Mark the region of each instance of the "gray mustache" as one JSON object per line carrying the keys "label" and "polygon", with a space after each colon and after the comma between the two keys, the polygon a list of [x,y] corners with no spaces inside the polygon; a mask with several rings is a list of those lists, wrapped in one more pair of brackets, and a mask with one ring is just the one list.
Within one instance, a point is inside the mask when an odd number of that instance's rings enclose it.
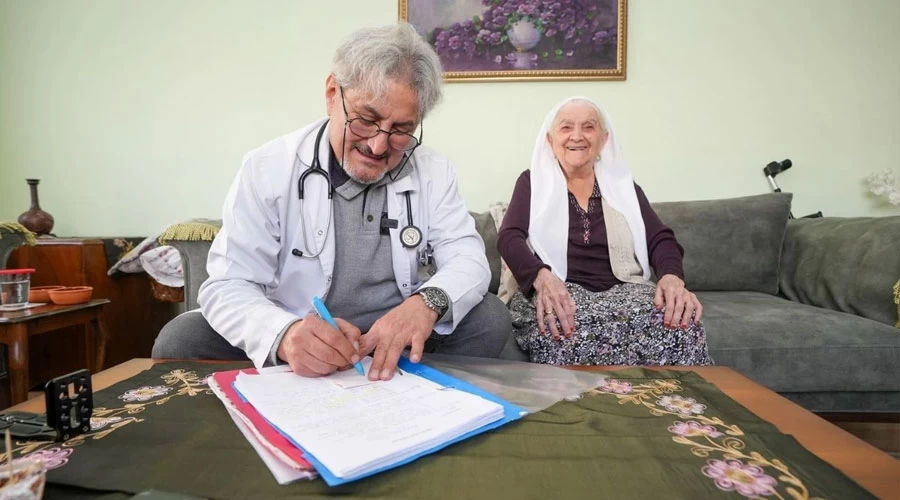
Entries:
{"label": "gray mustache", "polygon": [[370,157],[375,158],[381,160],[385,159],[389,156],[387,151],[380,155],[375,155],[370,148],[366,145],[356,145],[355,148],[362,153]]}

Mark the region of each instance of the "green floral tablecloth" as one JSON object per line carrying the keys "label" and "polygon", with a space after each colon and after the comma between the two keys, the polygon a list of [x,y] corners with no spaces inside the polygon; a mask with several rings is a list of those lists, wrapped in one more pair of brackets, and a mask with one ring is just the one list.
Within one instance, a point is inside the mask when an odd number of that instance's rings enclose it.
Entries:
{"label": "green floral tablecloth", "polygon": [[320,498],[331,496],[387,499],[457,498],[461,499],[550,498],[764,498],[787,499],[824,498],[874,498],[866,490],[731,399],[695,373],[633,369],[611,372],[611,378],[603,385],[573,401],[565,401],[492,432],[471,439],[403,467],[343,486],[328,488],[320,479],[279,487],[205,383],[208,373],[237,366],[168,362],[95,394],[95,413],[90,434],[62,443],[14,442],[14,455],[39,454],[52,466],[46,498],[119,498],[148,489],[181,492],[201,497],[230,499]]}

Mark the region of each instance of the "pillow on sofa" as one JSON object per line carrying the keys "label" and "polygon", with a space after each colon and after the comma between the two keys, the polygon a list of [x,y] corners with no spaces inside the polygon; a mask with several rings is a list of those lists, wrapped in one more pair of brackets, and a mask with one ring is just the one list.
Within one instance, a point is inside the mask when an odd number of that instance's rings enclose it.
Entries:
{"label": "pillow on sofa", "polygon": [[900,216],[843,218],[833,217],[791,220],[787,227],[780,279],[781,294],[794,301],[862,316],[889,325],[895,325],[897,321],[897,306],[894,302],[891,291],[900,273]]}
{"label": "pillow on sofa", "polygon": [[678,241],[684,248],[684,269],[686,286],[693,291],[710,290],[726,291],[730,290],[757,291],[772,294],[778,294],[778,273],[782,248],[792,197],[791,193],[771,193],[762,195],[716,200],[652,203],[652,206],[663,222],[673,230]]}

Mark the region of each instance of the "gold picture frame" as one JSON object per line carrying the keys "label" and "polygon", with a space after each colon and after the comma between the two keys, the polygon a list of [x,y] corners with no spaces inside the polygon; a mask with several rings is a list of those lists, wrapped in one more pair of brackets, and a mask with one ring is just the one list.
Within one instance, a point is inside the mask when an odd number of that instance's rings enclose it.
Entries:
{"label": "gold picture frame", "polygon": [[399,19],[411,24],[437,52],[444,67],[444,80],[453,82],[626,80],[627,14],[627,0],[494,0],[487,2],[480,0],[399,0]]}

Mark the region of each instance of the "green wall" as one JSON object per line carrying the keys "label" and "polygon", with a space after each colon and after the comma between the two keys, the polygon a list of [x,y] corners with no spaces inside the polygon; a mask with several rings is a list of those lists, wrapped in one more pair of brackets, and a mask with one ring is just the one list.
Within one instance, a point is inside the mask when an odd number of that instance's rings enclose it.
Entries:
{"label": "green wall", "polygon": [[[182,218],[220,216],[222,200],[245,152],[277,136],[300,127],[324,113],[324,82],[335,45],[356,27],[393,22],[397,17],[397,0],[313,1],[287,0],[158,0],[141,2],[118,0],[0,0],[0,220],[13,220],[29,206],[25,177],[41,178],[41,205],[56,217],[57,235],[149,235]],[[791,157],[796,166],[778,178],[781,187],[795,193],[794,214],[822,211],[835,216],[896,215],[900,210],[868,194],[864,177],[890,167],[900,176],[900,2],[894,0],[798,0],[743,2],[732,0],[630,0],[626,80],[622,82],[447,83],[444,101],[425,123],[425,143],[449,156],[458,168],[462,193],[474,211],[508,199],[516,176],[528,166],[535,135],[546,111],[564,96],[579,94],[595,98],[610,114],[632,170],[652,201],[722,198],[769,192],[761,168],[770,160]]]}

